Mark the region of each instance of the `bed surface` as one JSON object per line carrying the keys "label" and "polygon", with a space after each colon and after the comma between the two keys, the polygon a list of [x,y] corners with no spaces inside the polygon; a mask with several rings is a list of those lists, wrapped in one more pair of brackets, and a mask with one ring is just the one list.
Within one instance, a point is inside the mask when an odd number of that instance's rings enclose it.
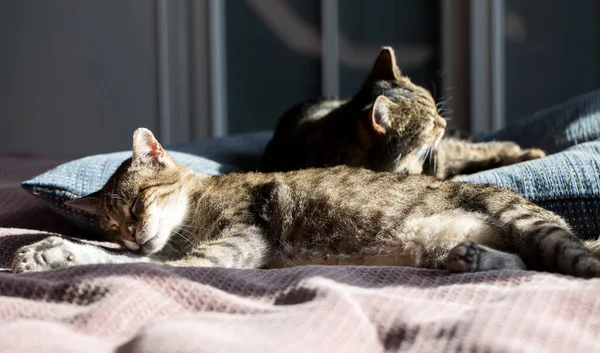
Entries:
{"label": "bed surface", "polygon": [[0,155],[0,227],[0,280],[0,351],[21,352],[255,352],[376,352],[391,351],[414,352],[600,352],[600,279],[584,280],[549,274],[521,271],[499,271],[451,276],[435,271],[393,267],[301,267],[279,270],[237,270],[213,268],[174,268],[145,264],[85,266],[42,273],[16,275],[6,272],[12,255],[17,248],[46,236],[41,230],[85,237],[42,203],[20,188],[20,182],[72,158],[52,158],[22,155]]}

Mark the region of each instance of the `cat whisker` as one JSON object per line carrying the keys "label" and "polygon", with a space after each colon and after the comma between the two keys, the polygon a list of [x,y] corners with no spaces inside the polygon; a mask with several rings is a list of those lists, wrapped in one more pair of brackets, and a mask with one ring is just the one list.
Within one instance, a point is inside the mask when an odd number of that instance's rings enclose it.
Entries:
{"label": "cat whisker", "polygon": [[441,108],[438,110],[438,114],[442,115],[453,114],[453,110],[449,108]]}
{"label": "cat whisker", "polygon": [[177,250],[173,245],[168,242],[164,245],[167,246],[173,251],[177,251]]}
{"label": "cat whisker", "polygon": [[198,230],[192,226],[181,226],[177,229],[180,230],[193,238],[195,238],[197,235],[195,231]]}
{"label": "cat whisker", "polygon": [[190,225],[183,224],[178,226],[180,227],[178,228],[189,229],[194,229],[194,227]]}
{"label": "cat whisker", "polygon": [[395,158],[394,163],[394,165],[397,165],[399,161],[402,157],[402,154],[400,154]]}
{"label": "cat whisker", "polygon": [[457,90],[453,87],[449,87],[443,90],[444,93],[443,98],[444,96],[444,101],[447,102],[452,101],[454,98],[454,96],[450,94],[448,94]]}
{"label": "cat whisker", "polygon": [[451,110],[443,111],[441,110],[437,113],[446,120],[451,121],[453,117],[453,112]]}
{"label": "cat whisker", "polygon": [[186,237],[178,231],[174,232],[174,234],[178,236],[187,241],[190,245],[195,246],[195,245],[190,239]]}
{"label": "cat whisker", "polygon": [[416,151],[416,158],[420,161],[425,162],[427,158],[427,156],[429,152],[430,146],[428,145],[424,145]]}
{"label": "cat whisker", "polygon": [[[186,234],[191,236],[194,237],[196,236],[195,232],[193,232],[194,228],[190,226],[187,227],[189,228],[185,228],[185,226],[181,226],[177,229],[186,233]],[[193,231],[190,231],[191,230]]]}
{"label": "cat whisker", "polygon": [[427,151],[425,155],[424,161],[431,159],[431,158],[433,155],[433,146],[431,145],[429,145],[427,149]]}
{"label": "cat whisker", "polygon": [[196,237],[196,233],[194,232],[195,228],[193,226],[185,225],[181,225],[177,228],[177,232],[181,231],[188,235],[189,235],[192,237]]}
{"label": "cat whisker", "polygon": [[444,66],[439,69],[436,74],[438,76],[442,76],[446,74],[449,70],[449,66],[447,65],[448,66]]}
{"label": "cat whisker", "polygon": [[193,225],[186,224],[182,224],[177,228],[184,228],[195,229]]}
{"label": "cat whisker", "polygon": [[437,88],[435,83],[433,80],[431,83],[433,87],[433,96],[436,97],[437,97],[437,91],[436,87]]}

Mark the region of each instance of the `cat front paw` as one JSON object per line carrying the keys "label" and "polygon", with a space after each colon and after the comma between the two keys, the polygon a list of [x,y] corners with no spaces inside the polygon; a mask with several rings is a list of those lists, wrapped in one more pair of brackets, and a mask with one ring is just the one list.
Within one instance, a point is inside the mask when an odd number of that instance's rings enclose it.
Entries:
{"label": "cat front paw", "polygon": [[76,255],[76,247],[79,245],[72,243],[67,240],[57,236],[52,236],[38,242],[21,248],[16,253],[12,262],[11,269],[13,273],[17,273],[43,271],[57,268],[73,266],[79,264]]}

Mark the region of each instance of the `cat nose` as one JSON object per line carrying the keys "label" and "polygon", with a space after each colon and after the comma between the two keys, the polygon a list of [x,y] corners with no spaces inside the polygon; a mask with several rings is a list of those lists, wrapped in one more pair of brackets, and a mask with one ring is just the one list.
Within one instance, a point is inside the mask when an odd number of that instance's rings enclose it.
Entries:
{"label": "cat nose", "polygon": [[440,127],[445,128],[447,125],[447,121],[443,117],[439,116],[437,120],[437,122]]}
{"label": "cat nose", "polygon": [[134,227],[131,225],[129,225],[126,229],[126,233],[123,238],[123,239],[129,241],[134,242],[136,241],[135,236],[135,227]]}
{"label": "cat nose", "polygon": [[135,232],[134,231],[132,232],[128,232],[123,236],[123,240],[126,240],[132,242],[136,242],[135,236]]}

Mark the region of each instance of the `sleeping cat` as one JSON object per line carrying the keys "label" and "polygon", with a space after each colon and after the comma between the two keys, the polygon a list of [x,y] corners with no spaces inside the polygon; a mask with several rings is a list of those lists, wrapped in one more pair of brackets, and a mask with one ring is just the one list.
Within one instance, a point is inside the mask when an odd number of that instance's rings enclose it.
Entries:
{"label": "sleeping cat", "polygon": [[376,171],[386,171],[413,174],[420,174],[427,159],[431,156],[434,163],[425,172],[443,179],[546,156],[540,149],[522,149],[514,142],[475,142],[451,132],[443,136],[446,122],[439,114],[435,101],[427,90],[411,82],[409,78],[401,75],[392,48],[384,46],[358,93],[351,100],[320,100],[301,103],[287,110],[279,121],[272,139],[267,146],[259,169],[264,172],[285,171],[315,167],[342,165],[367,168]]}
{"label": "sleeping cat", "polygon": [[38,271],[83,264],[143,262],[155,262],[175,266],[217,266],[235,268],[277,268],[301,265],[384,265],[413,266],[462,272],[508,269],[536,269],[583,277],[600,277],[600,262],[560,217],[526,200],[514,192],[493,186],[443,181],[424,175],[404,175],[343,166],[278,173],[235,173],[213,176],[196,173],[172,159],[149,130],[142,128],[135,131],[133,139],[133,156],[122,164],[101,190],[85,197],[67,202],[68,206],[97,215],[101,229],[108,239],[120,243],[136,253],[114,254],[92,245],[79,243],[55,236],[17,250],[11,269],[16,273]]}

